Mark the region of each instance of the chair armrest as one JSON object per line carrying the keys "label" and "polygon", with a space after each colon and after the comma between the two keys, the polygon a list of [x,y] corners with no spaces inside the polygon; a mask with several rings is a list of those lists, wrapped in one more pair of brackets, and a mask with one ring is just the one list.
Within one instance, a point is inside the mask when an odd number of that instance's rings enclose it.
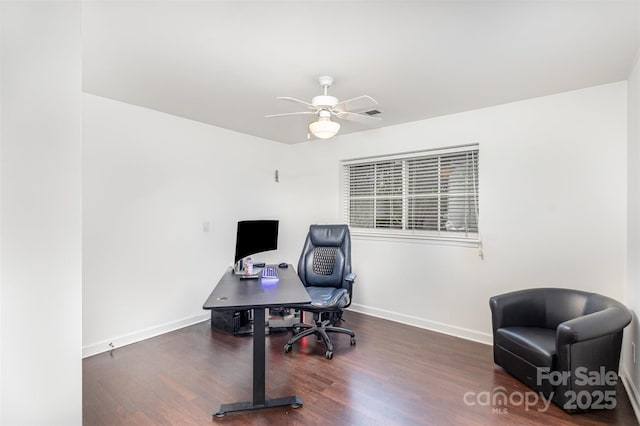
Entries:
{"label": "chair armrest", "polygon": [[343,287],[347,289],[350,295],[352,294],[352,289],[356,278],[356,274],[354,273],[348,273],[348,274],[344,276]]}
{"label": "chair armrest", "polygon": [[557,327],[556,338],[556,343],[558,348],[563,345],[569,345],[575,343],[593,339],[620,331],[631,322],[631,315],[626,308],[614,307],[610,307],[603,310],[589,314],[563,322]]}
{"label": "chair armrest", "polygon": [[343,284],[343,288],[347,289],[347,290],[349,297],[349,303],[344,307],[346,307],[350,306],[353,293],[353,285],[355,281],[356,277],[356,273],[348,273],[348,274],[344,276]]}
{"label": "chair armrest", "polygon": [[493,332],[502,327],[517,326],[543,326],[544,322],[544,298],[542,293],[532,290],[521,290],[491,297],[490,304],[492,319]]}

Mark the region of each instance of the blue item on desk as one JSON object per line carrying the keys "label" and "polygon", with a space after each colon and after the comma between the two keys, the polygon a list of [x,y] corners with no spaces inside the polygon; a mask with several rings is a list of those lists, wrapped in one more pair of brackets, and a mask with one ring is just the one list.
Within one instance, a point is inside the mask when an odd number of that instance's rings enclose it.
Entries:
{"label": "blue item on desk", "polygon": [[267,266],[263,268],[262,273],[262,278],[272,279],[274,278],[278,278],[278,276],[276,268],[272,266]]}

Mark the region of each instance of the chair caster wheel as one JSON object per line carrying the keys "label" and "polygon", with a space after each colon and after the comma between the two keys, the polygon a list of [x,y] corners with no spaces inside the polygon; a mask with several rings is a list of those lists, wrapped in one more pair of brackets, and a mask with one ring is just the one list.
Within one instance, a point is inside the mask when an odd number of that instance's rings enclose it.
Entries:
{"label": "chair caster wheel", "polygon": [[356,344],[356,340],[355,337],[351,337],[350,342],[351,345],[355,345]]}
{"label": "chair caster wheel", "polygon": [[214,414],[216,418],[221,418],[225,417],[226,413],[227,412],[219,412]]}
{"label": "chair caster wheel", "polygon": [[284,352],[287,353],[291,352],[292,350],[292,345],[290,344],[285,344],[284,347]]}
{"label": "chair caster wheel", "polygon": [[300,327],[295,327],[292,329],[293,333],[294,336],[300,333],[301,329]]}
{"label": "chair caster wheel", "polygon": [[327,359],[331,360],[333,357],[333,352],[331,351],[326,351],[326,354],[325,355]]}
{"label": "chair caster wheel", "polygon": [[291,406],[290,407],[294,409],[296,409],[302,406],[302,404],[294,403],[289,405]]}

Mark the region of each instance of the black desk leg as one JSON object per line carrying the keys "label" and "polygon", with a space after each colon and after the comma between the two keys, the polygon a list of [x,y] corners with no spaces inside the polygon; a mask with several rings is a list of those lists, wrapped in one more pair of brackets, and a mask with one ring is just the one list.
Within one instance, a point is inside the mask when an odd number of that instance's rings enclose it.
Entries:
{"label": "black desk leg", "polygon": [[266,361],[265,356],[265,308],[254,308],[253,311],[253,402],[256,406],[265,404],[265,365]]}
{"label": "black desk leg", "polygon": [[217,411],[214,411],[213,415],[221,417],[230,412],[245,411],[289,405],[293,408],[299,408],[303,403],[300,397],[294,396],[284,397],[266,400],[265,395],[265,308],[253,308],[253,401],[227,404],[222,404]]}

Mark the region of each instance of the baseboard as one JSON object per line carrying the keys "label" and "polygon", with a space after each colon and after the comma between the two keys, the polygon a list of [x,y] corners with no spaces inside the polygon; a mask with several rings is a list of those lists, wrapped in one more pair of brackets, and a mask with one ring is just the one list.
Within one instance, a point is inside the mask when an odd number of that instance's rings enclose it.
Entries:
{"label": "baseboard", "polygon": [[[485,344],[492,344],[492,336],[486,333],[429,320],[413,316],[353,303],[349,309],[353,311],[433,331]],[[152,327],[121,336],[117,336],[107,340],[82,347],[82,357],[84,358],[134,343],[207,320],[211,316],[207,313]]]}
{"label": "baseboard", "polygon": [[640,393],[637,389],[626,368],[624,366],[620,369],[620,373],[619,375],[622,380],[624,386],[634,411],[637,420],[640,420]]}
{"label": "baseboard", "polygon": [[210,315],[206,313],[171,322],[141,330],[128,334],[85,346],[82,349],[82,357],[84,358],[121,347],[163,334],[172,331],[205,321],[210,319]]}
{"label": "baseboard", "polygon": [[413,316],[353,303],[350,307],[349,310],[409,325],[469,340],[485,344],[492,344],[492,335],[487,333],[482,333],[474,330],[425,319]]}

